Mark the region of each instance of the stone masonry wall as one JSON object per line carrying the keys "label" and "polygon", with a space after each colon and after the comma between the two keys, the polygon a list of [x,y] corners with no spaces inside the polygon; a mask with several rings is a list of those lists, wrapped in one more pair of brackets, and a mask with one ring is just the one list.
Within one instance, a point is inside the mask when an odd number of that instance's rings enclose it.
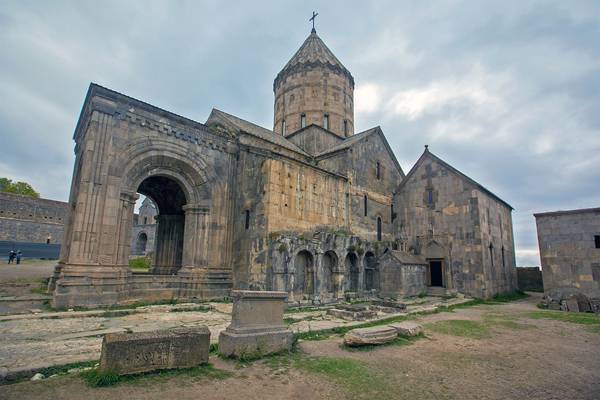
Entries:
{"label": "stone masonry wall", "polygon": [[40,243],[45,243],[50,236],[50,243],[58,243],[62,240],[63,228],[68,206],[66,202],[57,201],[45,199],[38,199],[27,196],[18,195],[7,193],[0,193],[0,240]]}
{"label": "stone masonry wall", "polygon": [[536,214],[536,219],[544,288],[546,292],[560,288],[572,288],[580,290],[586,294],[600,296],[600,248],[595,247],[595,236],[600,234],[600,208],[585,210],[577,210],[569,212],[561,212]]}
{"label": "stone masonry wall", "polygon": [[[477,191],[473,185],[458,175],[453,173],[433,159],[426,158],[403,185],[395,204],[398,211],[396,222],[398,236],[406,241],[406,250],[421,254],[427,259],[444,259],[444,281],[446,287],[456,289],[460,292],[478,297],[486,297],[490,295],[483,289],[487,281],[483,264],[484,245],[482,244],[479,200]],[[429,205],[428,191],[432,190],[432,201]]]}

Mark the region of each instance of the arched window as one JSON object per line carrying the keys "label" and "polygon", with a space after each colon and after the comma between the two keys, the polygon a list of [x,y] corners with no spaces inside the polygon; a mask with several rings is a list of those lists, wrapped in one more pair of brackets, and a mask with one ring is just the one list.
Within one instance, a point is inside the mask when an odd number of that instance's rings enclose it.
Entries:
{"label": "arched window", "polygon": [[250,223],[250,210],[245,210],[245,228],[246,230],[249,229]]}
{"label": "arched window", "polygon": [[286,133],[286,123],[284,119],[282,122],[282,135],[285,135]]}
{"label": "arched window", "polygon": [[377,241],[381,241],[382,239],[382,222],[380,217],[378,217],[377,220]]}
{"label": "arched window", "polygon": [[494,248],[492,243],[490,243],[489,248],[489,252],[491,260],[491,264],[492,268],[494,266],[494,262],[493,251]]}
{"label": "arched window", "polygon": [[503,245],[501,249],[502,255],[502,266],[505,267],[505,249]]}
{"label": "arched window", "polygon": [[300,117],[300,128],[304,128],[306,125],[306,114],[302,113]]}
{"label": "arched window", "polygon": [[324,114],[323,124],[323,128],[328,130],[329,128],[329,114]]}
{"label": "arched window", "polygon": [[349,121],[345,120],[343,122],[343,131],[345,136],[348,136],[348,122]]}
{"label": "arched window", "polygon": [[364,195],[364,216],[367,216],[368,214],[368,200],[367,195]]}
{"label": "arched window", "polygon": [[376,177],[379,181],[381,178],[381,165],[379,161],[377,161],[376,164]]}

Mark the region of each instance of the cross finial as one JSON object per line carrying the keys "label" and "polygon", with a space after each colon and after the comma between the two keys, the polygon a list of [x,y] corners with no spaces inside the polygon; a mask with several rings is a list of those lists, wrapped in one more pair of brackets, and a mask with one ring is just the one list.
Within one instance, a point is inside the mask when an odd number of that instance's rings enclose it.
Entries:
{"label": "cross finial", "polygon": [[425,147],[425,151],[428,151],[429,144],[428,146],[427,144],[423,147]]}
{"label": "cross finial", "polygon": [[314,11],[312,13],[312,17],[308,20],[311,21],[312,21],[312,32],[314,33],[316,32],[315,27],[315,19],[318,15],[319,14]]}

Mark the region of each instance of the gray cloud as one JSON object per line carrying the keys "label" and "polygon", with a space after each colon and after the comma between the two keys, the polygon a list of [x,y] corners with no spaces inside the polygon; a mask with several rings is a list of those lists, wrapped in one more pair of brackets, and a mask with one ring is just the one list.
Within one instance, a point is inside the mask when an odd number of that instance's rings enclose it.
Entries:
{"label": "gray cloud", "polygon": [[0,8],[0,99],[0,139],[3,151],[0,160],[0,175],[30,181],[45,197],[67,200],[73,161],[72,134],[88,84],[92,81],[202,122],[214,106],[268,127],[272,124],[272,80],[309,33],[308,17],[313,9],[318,10],[317,27],[318,33],[356,77],[357,129],[381,125],[405,170],[418,158],[425,143],[437,154],[515,206],[514,221],[519,266],[539,264],[533,212],[600,205],[600,44],[600,6],[597,2],[503,1],[470,2],[460,1],[426,2],[305,2],[139,1],[79,2],[5,1]]}

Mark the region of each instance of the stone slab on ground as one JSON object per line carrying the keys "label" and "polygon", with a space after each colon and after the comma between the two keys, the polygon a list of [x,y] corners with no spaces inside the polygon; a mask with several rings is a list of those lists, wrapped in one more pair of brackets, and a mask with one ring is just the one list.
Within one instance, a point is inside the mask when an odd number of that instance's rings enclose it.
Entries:
{"label": "stone slab on ground", "polygon": [[210,342],[210,332],[206,326],[191,328],[179,328],[149,332],[108,334],[104,336],[99,370],[120,375],[137,373],[163,369],[186,368],[197,366],[207,362]]}
{"label": "stone slab on ground", "polygon": [[368,310],[354,311],[335,308],[336,309],[331,309],[327,311],[327,314],[340,319],[351,321],[362,321],[375,318],[377,317],[377,311],[372,310]]}
{"label": "stone slab on ground", "polygon": [[422,326],[414,322],[410,321],[405,321],[401,322],[388,325],[390,327],[396,330],[398,335],[412,337],[421,334],[423,330]]}
{"label": "stone slab on ground", "polygon": [[344,337],[344,344],[351,346],[378,345],[390,342],[397,338],[398,334],[395,328],[388,326],[375,326],[377,327],[361,328],[354,329],[346,333]]}

